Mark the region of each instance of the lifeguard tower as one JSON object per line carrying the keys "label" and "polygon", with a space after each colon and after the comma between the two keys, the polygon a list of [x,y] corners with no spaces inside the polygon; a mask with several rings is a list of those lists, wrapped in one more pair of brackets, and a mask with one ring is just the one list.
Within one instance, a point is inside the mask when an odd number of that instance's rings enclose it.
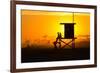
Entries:
{"label": "lifeguard tower", "polygon": [[[68,46],[72,48],[75,48],[75,41],[76,37],[74,35],[74,25],[77,23],[74,23],[74,12],[73,14],[73,22],[71,23],[61,23],[59,24],[64,25],[64,37],[62,39],[62,35],[60,31],[59,33],[58,31],[56,41],[53,42],[55,43],[53,43],[56,49],[57,48],[65,48],[63,47]],[[69,38],[70,39],[72,40],[70,41],[66,43],[66,42]],[[64,44],[62,47],[61,43],[65,43]],[[63,39],[67,40],[65,41],[61,40]],[[71,44],[71,45],[70,46],[70,44]]]}

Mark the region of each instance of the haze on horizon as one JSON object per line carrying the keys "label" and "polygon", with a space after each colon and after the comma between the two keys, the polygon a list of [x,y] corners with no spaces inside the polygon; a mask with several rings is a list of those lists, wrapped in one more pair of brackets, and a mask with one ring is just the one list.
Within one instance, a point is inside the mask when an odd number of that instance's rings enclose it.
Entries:
{"label": "haze on horizon", "polygon": [[[27,10],[23,10],[21,11],[22,25],[21,23],[22,29],[22,33],[21,31],[22,36],[20,37],[22,37],[21,42],[22,40],[21,44],[22,42],[22,47],[25,47],[27,44],[26,43],[28,40],[30,44],[33,45],[44,46],[53,47],[53,43],[56,39],[57,35],[57,32],[61,32],[63,37],[64,37],[64,26],[59,24],[62,23],[72,23],[73,21],[73,17],[72,13],[66,12],[57,12],[41,11],[37,11]],[[74,13],[74,23],[76,23],[75,26],[75,37],[77,37],[77,39],[75,41],[76,47],[85,47],[89,46],[90,42],[90,14],[88,13]],[[68,41],[70,41],[69,39]]]}

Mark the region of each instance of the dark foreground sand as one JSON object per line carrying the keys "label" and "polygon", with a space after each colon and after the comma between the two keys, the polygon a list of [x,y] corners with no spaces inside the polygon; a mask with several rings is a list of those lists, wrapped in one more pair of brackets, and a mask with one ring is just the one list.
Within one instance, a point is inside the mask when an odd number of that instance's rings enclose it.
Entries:
{"label": "dark foreground sand", "polygon": [[83,60],[90,59],[90,48],[81,48],[67,49],[56,49],[55,48],[53,49],[48,48],[50,49],[47,48],[43,49],[42,47],[42,49],[36,48],[32,49],[34,48],[22,48],[21,53],[21,61],[22,63],[33,62],[38,62],[53,61],[60,61],[75,60]]}

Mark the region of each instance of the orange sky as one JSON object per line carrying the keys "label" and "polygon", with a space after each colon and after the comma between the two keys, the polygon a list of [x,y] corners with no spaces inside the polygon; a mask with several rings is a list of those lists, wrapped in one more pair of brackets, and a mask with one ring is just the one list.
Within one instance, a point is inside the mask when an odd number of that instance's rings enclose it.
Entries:
{"label": "orange sky", "polygon": [[[22,20],[22,44],[23,44],[28,40],[31,44],[35,44],[46,45],[44,44],[52,45],[52,42],[56,39],[57,35],[57,32],[61,32],[64,37],[63,33],[64,35],[64,26],[59,24],[61,23],[65,23],[63,22],[68,23],[66,22],[71,23],[73,22],[72,19],[73,19],[72,14],[73,13],[63,12],[58,12],[42,11],[36,11],[26,10],[22,10],[21,14]],[[88,35],[89,37],[90,33],[90,14],[88,13],[74,13],[74,19],[74,23],[76,23],[75,26],[75,32],[74,32],[76,37],[81,35],[82,36],[86,36]],[[77,41],[81,41],[79,38]]]}

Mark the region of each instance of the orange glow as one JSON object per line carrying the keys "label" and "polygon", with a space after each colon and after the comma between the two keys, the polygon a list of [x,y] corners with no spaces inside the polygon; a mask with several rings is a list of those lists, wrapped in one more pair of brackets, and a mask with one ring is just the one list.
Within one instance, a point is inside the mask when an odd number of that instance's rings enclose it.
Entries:
{"label": "orange glow", "polygon": [[[21,35],[22,39],[22,46],[24,46],[23,43],[24,45],[27,40],[32,44],[39,45],[53,46],[53,40],[54,42],[57,36],[57,32],[61,32],[63,37],[64,37],[64,26],[59,24],[62,23],[72,23],[73,21],[73,17],[72,13],[64,12],[58,12],[42,11],[36,11],[26,10],[22,10],[21,14],[22,20],[22,37]],[[74,23],[76,23],[75,26],[75,35],[77,38],[76,42],[78,42],[82,41],[82,37],[80,41],[80,36],[86,36],[86,39],[85,38],[86,42],[88,40],[89,42],[89,39],[87,39],[89,37],[90,33],[90,14],[88,13],[74,13]]]}

